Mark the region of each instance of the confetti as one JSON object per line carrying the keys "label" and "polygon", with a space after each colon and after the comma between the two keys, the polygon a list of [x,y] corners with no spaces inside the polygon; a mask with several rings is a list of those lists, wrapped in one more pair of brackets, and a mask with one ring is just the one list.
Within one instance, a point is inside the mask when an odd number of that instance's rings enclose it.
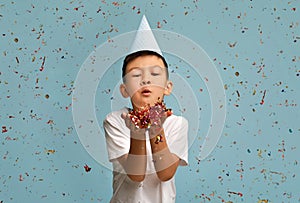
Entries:
{"label": "confetti", "polygon": [[82,5],[78,7],[75,7],[74,10],[77,11],[80,9],[78,8],[83,8],[85,6]]}
{"label": "confetti", "polygon": [[160,22],[157,22],[157,28],[161,28],[162,26]]}
{"label": "confetti", "polygon": [[237,195],[241,197],[244,195],[240,192],[229,191],[226,193]]}
{"label": "confetti", "polygon": [[160,134],[156,136],[155,144],[159,144],[159,142],[163,142],[163,138],[161,134]]}
{"label": "confetti", "polygon": [[228,42],[228,46],[231,48],[234,48],[236,46],[237,42],[232,43]]}
{"label": "confetti", "polygon": [[21,173],[19,176],[19,181],[23,181],[24,179]]}
{"label": "confetti", "polygon": [[243,177],[244,170],[243,165],[243,161],[240,161],[240,164],[237,164],[241,167],[235,171],[239,172],[237,173],[240,173],[240,178],[242,181]]}
{"label": "confetti", "polygon": [[53,149],[49,149],[45,151],[47,152],[46,153],[49,155],[49,154],[53,154],[57,151]]}
{"label": "confetti", "polygon": [[45,60],[46,60],[46,56],[44,56],[43,59],[42,64],[39,70],[42,71],[44,70]]}
{"label": "confetti", "polygon": [[265,101],[264,101],[266,93],[266,90],[264,90],[263,96],[261,100],[260,105],[263,105]]}
{"label": "confetti", "polygon": [[114,1],[114,2],[111,3],[115,6],[120,6],[119,2]]}
{"label": "confetti", "polygon": [[50,119],[50,120],[47,121],[47,124],[54,124],[54,121]]}
{"label": "confetti", "polygon": [[5,127],[7,126],[2,126],[2,133],[4,133],[8,132],[7,128]]}
{"label": "confetti", "polygon": [[85,163],[84,168],[86,172],[90,172],[91,171],[91,167],[90,167],[86,164]]}
{"label": "confetti", "polygon": [[268,203],[270,201],[265,199],[264,199],[262,200],[258,200],[258,202],[256,203]]}
{"label": "confetti", "polygon": [[286,152],[285,146],[285,142],[283,139],[280,145],[282,146],[279,150],[278,148],[278,152],[281,152],[283,154],[281,156],[283,160],[285,157],[285,150]]}
{"label": "confetti", "polygon": [[150,128],[152,124],[153,125],[159,125],[160,120],[167,112],[167,117],[171,116],[172,115],[172,111],[171,109],[167,109],[164,103],[158,99],[158,103],[157,101],[154,106],[150,106],[149,104],[139,109],[135,110],[129,110],[129,113],[131,121],[134,123],[137,128]]}

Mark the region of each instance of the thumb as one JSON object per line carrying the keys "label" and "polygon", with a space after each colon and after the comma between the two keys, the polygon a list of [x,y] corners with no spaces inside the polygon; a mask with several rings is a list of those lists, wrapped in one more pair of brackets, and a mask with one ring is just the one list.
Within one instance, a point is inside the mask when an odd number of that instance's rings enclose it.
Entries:
{"label": "thumb", "polygon": [[125,120],[127,116],[127,113],[123,112],[121,115],[121,118]]}

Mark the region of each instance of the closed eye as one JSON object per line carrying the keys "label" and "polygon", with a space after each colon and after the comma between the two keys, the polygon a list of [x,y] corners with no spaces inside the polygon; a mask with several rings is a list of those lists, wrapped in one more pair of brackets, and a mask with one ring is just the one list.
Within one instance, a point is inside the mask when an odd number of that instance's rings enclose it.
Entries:
{"label": "closed eye", "polygon": [[132,77],[140,77],[142,75],[140,74],[133,74]]}
{"label": "closed eye", "polygon": [[153,76],[157,76],[161,75],[162,71],[162,68],[158,66],[154,66],[152,67],[151,68],[151,75]]}

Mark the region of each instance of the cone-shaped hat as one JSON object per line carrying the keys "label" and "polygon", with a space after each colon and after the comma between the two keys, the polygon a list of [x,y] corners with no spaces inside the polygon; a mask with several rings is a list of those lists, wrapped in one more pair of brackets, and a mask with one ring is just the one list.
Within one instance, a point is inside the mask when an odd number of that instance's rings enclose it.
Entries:
{"label": "cone-shaped hat", "polygon": [[162,53],[158,45],[150,27],[145,15],[143,15],[140,25],[135,37],[134,41],[130,50],[130,53],[134,53],[135,52],[144,50],[148,50],[156,52],[162,56]]}

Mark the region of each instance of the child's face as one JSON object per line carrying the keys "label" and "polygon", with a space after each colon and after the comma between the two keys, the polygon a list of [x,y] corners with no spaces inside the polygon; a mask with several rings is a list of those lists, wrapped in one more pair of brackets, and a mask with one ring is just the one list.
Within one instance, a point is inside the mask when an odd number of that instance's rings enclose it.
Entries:
{"label": "child's face", "polygon": [[124,79],[124,83],[120,87],[121,94],[125,97],[130,97],[133,107],[136,108],[142,107],[148,104],[153,105],[157,102],[159,98],[163,99],[164,95],[169,95],[172,90],[172,83],[167,80],[167,71],[162,60],[158,57],[153,55],[147,55],[138,57],[129,63],[126,68],[126,74]]}

